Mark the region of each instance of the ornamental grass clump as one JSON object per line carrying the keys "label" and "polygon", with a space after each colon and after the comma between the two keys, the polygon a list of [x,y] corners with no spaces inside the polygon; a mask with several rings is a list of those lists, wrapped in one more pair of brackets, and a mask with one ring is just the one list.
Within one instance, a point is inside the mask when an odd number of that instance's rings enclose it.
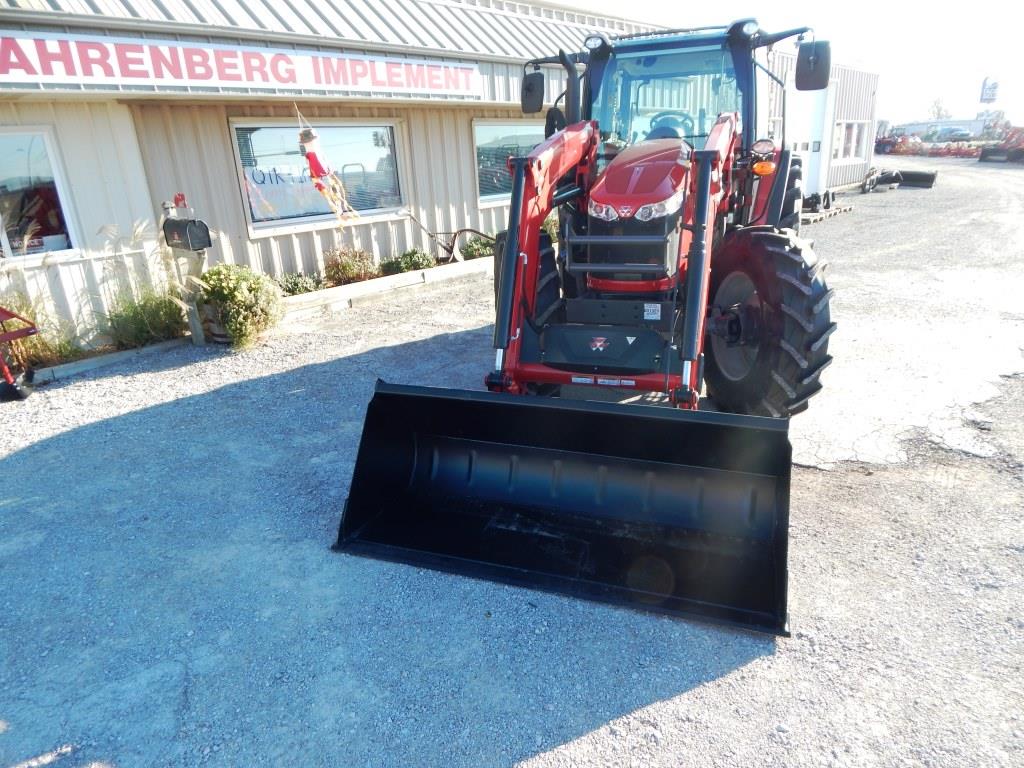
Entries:
{"label": "ornamental grass clump", "polygon": [[188,327],[183,310],[183,303],[169,292],[158,292],[150,290],[143,293],[140,298],[123,297],[117,301],[107,316],[108,332],[117,349],[130,349],[183,336]]}
{"label": "ornamental grass clump", "polygon": [[334,286],[338,286],[370,279],[379,276],[379,271],[371,255],[362,250],[350,248],[334,248],[324,252],[325,265],[324,270],[327,282]]}
{"label": "ornamental grass clump", "polygon": [[283,310],[279,289],[269,277],[253,272],[248,266],[220,264],[203,273],[201,280],[203,287],[203,301],[214,307],[234,346],[240,348],[248,346],[255,342],[260,335],[277,324],[283,315]]}
{"label": "ornamental grass clump", "polygon": [[[13,362],[20,367],[40,369],[80,359],[86,355],[86,351],[79,347],[70,328],[54,321],[41,307],[41,301],[34,302],[22,293],[0,295],[0,304],[29,320],[40,330],[38,334],[17,339],[10,343],[9,350]],[[7,330],[12,331],[24,325],[17,321],[8,321]]]}

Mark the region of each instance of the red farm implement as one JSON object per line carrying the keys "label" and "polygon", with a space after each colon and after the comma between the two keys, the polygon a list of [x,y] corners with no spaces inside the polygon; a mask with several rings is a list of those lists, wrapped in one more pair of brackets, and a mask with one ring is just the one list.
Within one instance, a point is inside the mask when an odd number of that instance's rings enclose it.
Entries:
{"label": "red farm implement", "polygon": [[0,305],[0,399],[26,399],[33,389],[34,371],[26,365],[19,365],[18,357],[11,342],[37,334],[39,330],[31,321]]}

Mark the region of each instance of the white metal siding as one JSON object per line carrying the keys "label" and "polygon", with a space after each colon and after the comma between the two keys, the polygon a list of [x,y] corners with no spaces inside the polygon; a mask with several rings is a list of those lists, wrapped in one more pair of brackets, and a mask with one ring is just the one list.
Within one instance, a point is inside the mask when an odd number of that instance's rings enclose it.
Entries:
{"label": "white metal siding", "polygon": [[[829,164],[827,187],[834,188],[862,181],[871,163],[873,146],[871,142],[875,134],[875,107],[879,75],[832,63],[830,87],[835,93],[832,117],[825,129],[830,137],[838,121],[866,121],[867,142],[864,160],[859,161],[838,161],[828,157],[822,159]],[[788,83],[792,81],[796,59],[795,55],[776,51],[770,60],[772,70]],[[782,91],[775,83],[770,86],[769,109],[771,122],[777,127],[782,116]]]}
{"label": "white metal siding", "polygon": [[865,158],[858,162],[848,162],[833,161],[829,171],[828,182],[829,187],[833,188],[860,182],[868,171],[872,161],[875,130],[875,109],[878,80],[878,75],[856,70],[846,67],[833,65],[832,72],[833,82],[837,83],[833,122],[833,129],[836,122],[845,121],[864,121],[864,130],[867,136],[863,138]]}
{"label": "white metal siding", "polygon": [[[109,307],[119,294],[162,280],[153,213],[131,114],[127,107],[113,102],[56,102],[0,101],[0,126],[51,127],[54,137],[54,158],[73,199],[62,201],[65,213],[77,237],[76,252],[56,257],[14,257],[0,260],[0,297],[15,291],[37,301],[51,323],[76,334],[100,326]],[[114,226],[127,241],[135,228],[147,231],[141,243],[117,242],[99,230]]]}
{"label": "white metal siding", "polygon": [[[357,218],[340,233],[334,221],[323,222],[313,230],[250,238],[229,129],[231,118],[295,118],[292,105],[206,104],[132,102],[131,109],[135,119],[153,203],[172,198],[175,192],[185,192],[192,208],[220,234],[207,261],[248,264],[267,273],[323,271],[322,251],[344,242],[371,252],[380,260],[415,246],[431,251],[429,239],[411,220],[396,216],[361,223]],[[472,121],[480,117],[522,120],[518,110],[420,106],[414,107],[315,104],[299,105],[307,119],[381,120],[396,121],[396,142],[404,202],[418,219],[432,231],[450,231],[466,226],[492,233],[505,227],[509,206],[478,207]]]}

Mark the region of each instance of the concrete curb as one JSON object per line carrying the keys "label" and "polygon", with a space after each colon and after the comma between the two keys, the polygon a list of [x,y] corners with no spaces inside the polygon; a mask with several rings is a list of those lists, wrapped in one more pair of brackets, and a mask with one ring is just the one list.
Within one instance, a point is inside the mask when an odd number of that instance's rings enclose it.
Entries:
{"label": "concrete curb", "polygon": [[[283,298],[286,320],[292,320],[312,316],[319,311],[348,308],[367,303],[374,297],[387,292],[451,280],[466,276],[493,273],[493,256],[469,261],[457,262],[423,270],[392,275],[361,282]],[[139,348],[111,353],[36,370],[35,381],[40,384],[57,381],[134,358],[156,354],[191,342],[191,336],[187,336]]]}
{"label": "concrete curb", "polygon": [[104,367],[127,360],[159,353],[190,343],[192,337],[186,336],[135,349],[131,349],[102,355],[36,370],[35,375],[35,382],[39,384],[52,382]]}
{"label": "concrete curb", "polygon": [[287,320],[295,320],[311,316],[318,312],[350,308],[368,303],[371,298],[391,291],[451,280],[471,275],[493,273],[493,256],[443,265],[424,270],[397,274],[293,296],[285,297],[283,301]]}

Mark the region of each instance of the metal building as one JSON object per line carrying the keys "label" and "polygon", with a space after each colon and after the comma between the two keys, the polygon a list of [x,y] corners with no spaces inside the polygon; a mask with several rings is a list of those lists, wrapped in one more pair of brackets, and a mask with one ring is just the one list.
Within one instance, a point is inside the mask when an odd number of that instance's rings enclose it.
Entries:
{"label": "metal building", "polygon": [[[789,86],[785,93],[787,120],[785,142],[803,160],[803,186],[805,195],[820,194],[862,181],[872,163],[876,120],[876,100],[879,75],[832,63],[830,87],[820,91],[800,92]],[[783,107],[783,91],[776,86],[771,88],[769,98],[770,129],[774,138],[781,139],[781,119]],[[788,52],[776,51],[770,55],[769,66],[787,82],[791,83],[796,57]]]}
{"label": "metal building", "polygon": [[[119,297],[163,282],[168,265],[157,227],[164,203],[180,192],[217,235],[207,261],[248,264],[270,274],[323,271],[323,252],[344,242],[385,258],[415,247],[432,247],[416,220],[435,232],[469,227],[496,233],[508,220],[507,155],[526,150],[542,138],[543,120],[525,117],[518,106],[522,64],[528,58],[577,49],[592,31],[612,35],[644,31],[653,27],[544,4],[491,0],[13,0],[0,15],[0,297],[15,291],[29,298],[49,320],[87,343],[102,338],[103,317]],[[836,66],[825,104],[809,105],[790,95],[789,144],[805,155],[805,168],[830,188],[861,178],[869,163],[877,77]],[[297,110],[315,126],[359,216],[340,233],[336,218],[310,183],[297,146]],[[792,67],[792,55],[777,53],[774,67],[784,73]],[[549,104],[563,87],[558,76],[548,78]],[[768,115],[779,117],[782,103],[776,88]]]}
{"label": "metal building", "polygon": [[[508,177],[503,158],[542,139],[543,120],[525,119],[518,105],[523,60],[562,49],[577,50],[588,33],[622,34],[647,29],[639,24],[544,5],[496,0],[190,0],[183,2],[144,0],[11,0],[0,12],[0,215],[3,219],[0,295],[16,291],[32,299],[55,322],[89,342],[102,327],[103,316],[119,295],[161,282],[164,257],[157,229],[162,203],[180,192],[218,234],[207,262],[245,263],[270,274],[322,271],[324,250],[345,240],[381,258],[431,244],[410,213],[432,231],[449,231],[468,226],[494,233],[508,218]],[[296,107],[317,129],[359,215],[341,235],[336,219],[302,172]]]}

